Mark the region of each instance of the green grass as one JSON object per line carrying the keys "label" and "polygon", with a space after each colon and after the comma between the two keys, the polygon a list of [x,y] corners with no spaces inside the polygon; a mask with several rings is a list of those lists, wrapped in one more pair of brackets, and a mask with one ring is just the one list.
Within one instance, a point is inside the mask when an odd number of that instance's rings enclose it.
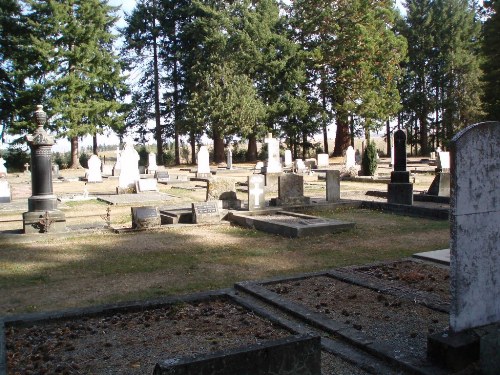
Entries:
{"label": "green grass", "polygon": [[[364,264],[375,261],[403,258],[417,252],[447,248],[449,239],[449,222],[408,217],[367,210],[345,209],[343,210],[310,212],[320,216],[356,222],[355,228],[345,232],[311,237],[291,239],[254,230],[228,226],[211,227],[175,228],[158,232],[144,232],[121,234],[93,234],[82,236],[53,237],[35,242],[4,246],[0,245],[0,315],[21,312],[47,310],[134,299],[150,298],[232,286],[237,281],[314,271],[355,264]],[[76,294],[74,289],[83,291]]]}

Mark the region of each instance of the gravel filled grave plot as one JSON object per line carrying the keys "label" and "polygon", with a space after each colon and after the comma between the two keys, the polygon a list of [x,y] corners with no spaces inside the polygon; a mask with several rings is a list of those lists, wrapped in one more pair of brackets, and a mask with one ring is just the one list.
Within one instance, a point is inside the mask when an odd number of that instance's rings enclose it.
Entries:
{"label": "gravel filled grave plot", "polygon": [[448,315],[428,308],[411,301],[380,293],[369,289],[343,282],[327,276],[318,276],[304,279],[270,284],[264,286],[269,290],[281,295],[281,297],[304,306],[315,312],[323,314],[325,318],[341,323],[347,328],[352,328],[359,331],[367,337],[376,341],[388,343],[399,351],[394,354],[415,363],[422,363],[426,359],[427,334],[441,331],[448,327]]}
{"label": "gravel filled grave plot", "polygon": [[224,298],[195,303],[185,303],[133,313],[119,313],[107,316],[74,319],[44,323],[28,327],[6,327],[7,361],[9,374],[78,374],[82,373],[103,374],[137,374],[152,373],[155,364],[159,360],[237,347],[290,336],[291,333],[257,316],[248,310]]}
{"label": "gravel filled grave plot", "polygon": [[450,298],[450,272],[448,267],[440,266],[435,266],[425,263],[408,260],[406,261],[363,267],[352,268],[352,270],[359,273],[382,280],[392,286],[402,286],[435,294],[444,302],[449,302]]}

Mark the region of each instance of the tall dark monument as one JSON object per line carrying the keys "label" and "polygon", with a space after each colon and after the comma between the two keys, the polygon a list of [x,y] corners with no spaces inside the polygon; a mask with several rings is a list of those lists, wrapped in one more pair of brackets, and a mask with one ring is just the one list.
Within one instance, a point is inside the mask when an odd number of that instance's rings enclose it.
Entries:
{"label": "tall dark monument", "polygon": [[394,170],[391,174],[391,181],[388,185],[388,203],[411,205],[413,204],[413,185],[410,181],[410,172],[406,170],[406,135],[404,131],[399,130],[394,133],[394,146],[395,150],[394,161]]}
{"label": "tall dark monument", "polygon": [[65,230],[65,214],[57,209],[57,197],[53,194],[51,149],[54,144],[54,139],[46,133],[43,127],[47,118],[42,106],[38,104],[34,119],[38,127],[33,134],[26,137],[31,150],[31,173],[32,195],[28,200],[28,212],[23,213],[23,229],[24,233],[40,233],[54,231],[61,231]]}

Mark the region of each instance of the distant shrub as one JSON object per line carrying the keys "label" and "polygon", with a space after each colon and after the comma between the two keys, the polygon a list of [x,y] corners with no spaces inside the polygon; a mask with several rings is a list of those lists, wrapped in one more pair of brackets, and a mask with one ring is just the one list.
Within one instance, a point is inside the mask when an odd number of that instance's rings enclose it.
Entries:
{"label": "distant shrub", "polygon": [[30,156],[28,152],[23,150],[19,148],[11,148],[6,151],[4,151],[2,157],[6,161],[5,166],[8,172],[7,173],[25,171],[24,163],[30,163]]}
{"label": "distant shrub", "polygon": [[144,146],[145,145],[141,146],[138,152],[140,158],[139,161],[139,165],[142,166],[146,166],[148,165],[149,157],[149,153],[146,147]]}
{"label": "distant shrub", "polygon": [[163,158],[164,166],[171,166],[175,164],[175,160],[174,151],[169,149],[163,152]]}
{"label": "distant shrub", "polygon": [[88,168],[88,161],[90,157],[91,156],[84,151],[80,154],[79,159],[79,161],[80,165],[84,168]]}
{"label": "distant shrub", "polygon": [[365,148],[362,160],[362,167],[363,175],[370,176],[374,176],[377,168],[377,151],[376,146],[374,142],[369,141],[366,148]]}
{"label": "distant shrub", "polygon": [[53,162],[59,166],[59,169],[66,169],[68,166],[70,162],[70,153],[68,152],[63,153],[57,152],[52,154]]}

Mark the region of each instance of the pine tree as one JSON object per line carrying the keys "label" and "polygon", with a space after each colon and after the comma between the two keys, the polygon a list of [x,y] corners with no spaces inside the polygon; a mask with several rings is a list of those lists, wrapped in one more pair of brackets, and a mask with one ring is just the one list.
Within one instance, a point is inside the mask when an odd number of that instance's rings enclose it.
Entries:
{"label": "pine tree", "polygon": [[39,78],[46,90],[49,113],[54,115],[52,123],[56,128],[59,136],[67,136],[71,142],[71,167],[79,167],[78,148],[78,137],[90,134],[95,135],[107,127],[120,128],[123,122],[120,103],[116,100],[126,92],[119,59],[113,50],[113,42],[115,38],[111,30],[117,19],[114,15],[115,9],[107,5],[107,1],[97,0],[42,1],[30,0],[26,2],[32,41],[32,50],[43,58],[38,64]]}
{"label": "pine tree", "polygon": [[500,121],[500,0],[492,0],[483,2],[491,14],[486,21],[484,25],[484,31],[483,52],[485,57],[485,61],[483,66],[485,87],[484,96],[484,106],[487,120]]}

